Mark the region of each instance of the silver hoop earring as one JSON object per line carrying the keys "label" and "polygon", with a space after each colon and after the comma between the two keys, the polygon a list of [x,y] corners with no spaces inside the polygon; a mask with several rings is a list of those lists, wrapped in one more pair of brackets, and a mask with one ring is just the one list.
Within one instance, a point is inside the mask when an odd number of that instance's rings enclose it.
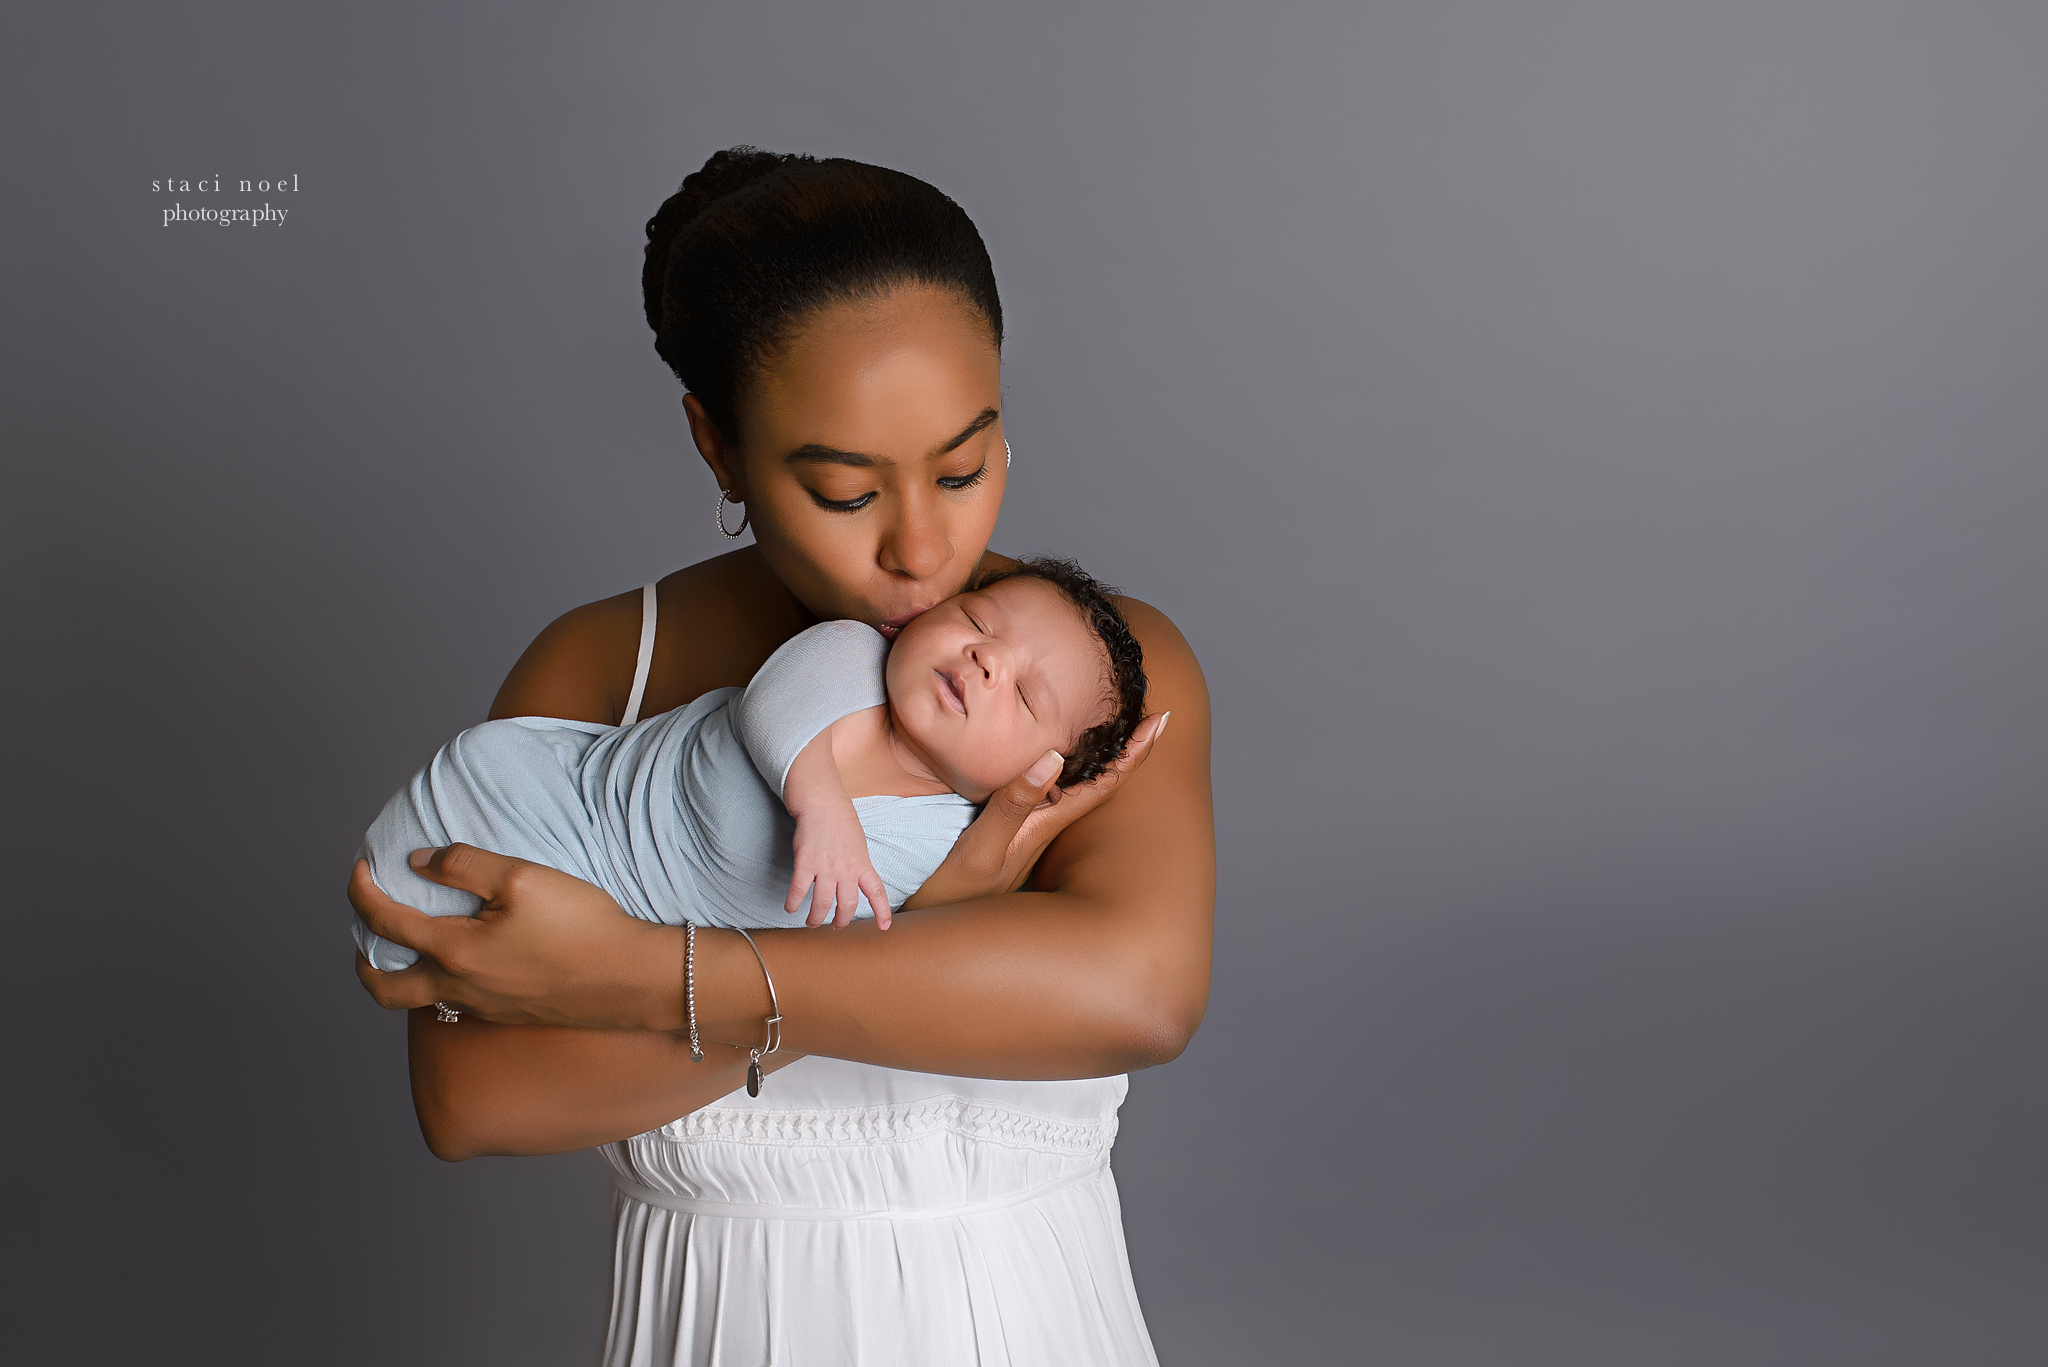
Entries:
{"label": "silver hoop earring", "polygon": [[722,489],[717,503],[716,516],[718,531],[729,539],[735,539],[742,535],[747,529],[749,518],[742,504],[743,514],[741,526],[735,530],[727,530],[723,520],[723,514],[730,496]]}
{"label": "silver hoop earring", "polygon": [[1006,469],[1010,467],[1013,462],[1013,458],[1010,446],[1006,439],[1005,444]]}

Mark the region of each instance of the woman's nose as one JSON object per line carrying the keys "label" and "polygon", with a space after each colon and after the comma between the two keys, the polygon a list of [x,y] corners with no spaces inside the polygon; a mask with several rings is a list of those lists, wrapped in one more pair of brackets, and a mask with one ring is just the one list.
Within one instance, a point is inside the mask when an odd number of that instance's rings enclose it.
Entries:
{"label": "woman's nose", "polygon": [[878,556],[881,566],[889,572],[913,579],[927,579],[939,573],[952,558],[952,545],[936,509],[921,499],[909,499],[902,504],[900,513],[884,538]]}

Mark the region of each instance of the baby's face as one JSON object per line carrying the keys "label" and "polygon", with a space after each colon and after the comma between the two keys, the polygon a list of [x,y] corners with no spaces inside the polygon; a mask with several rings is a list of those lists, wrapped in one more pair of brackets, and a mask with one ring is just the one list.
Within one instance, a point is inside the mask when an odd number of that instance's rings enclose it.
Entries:
{"label": "baby's face", "polygon": [[1041,580],[1018,578],[949,599],[905,625],[887,658],[886,683],[895,730],[953,790],[978,802],[1018,776],[1049,749],[1066,753],[1084,730],[1108,720],[1111,712],[1104,650],[1075,607],[1058,589]]}

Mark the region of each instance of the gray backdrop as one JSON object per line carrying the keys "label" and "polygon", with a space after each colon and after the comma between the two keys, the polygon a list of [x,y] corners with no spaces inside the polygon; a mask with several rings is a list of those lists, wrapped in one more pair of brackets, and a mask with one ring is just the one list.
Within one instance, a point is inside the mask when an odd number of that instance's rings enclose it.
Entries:
{"label": "gray backdrop", "polygon": [[[709,150],[740,141],[876,160],[930,178],[965,204],[991,243],[1010,319],[1007,420],[1018,461],[998,546],[1070,553],[1172,613],[1205,661],[1215,696],[1222,895],[1212,1009],[1183,1059],[1134,1079],[1118,1161],[1137,1281],[1168,1364],[2039,1364],[2048,1353],[2043,857],[2048,476],[2048,10],[2036,4],[1737,4],[578,6],[17,6],[6,55],[5,631],[10,732],[8,1235],[26,1360],[456,1364],[584,1361],[595,1345],[606,1273],[605,1185],[595,1157],[435,1163],[409,1116],[400,1023],[354,985],[341,888],[359,828],[433,745],[480,716],[509,662],[552,615],[713,552],[712,496],[638,312],[641,222]],[[284,226],[161,225],[172,204],[288,207]],[[221,195],[152,193],[152,179],[219,177]],[[297,192],[239,195],[236,181],[284,175]]]}

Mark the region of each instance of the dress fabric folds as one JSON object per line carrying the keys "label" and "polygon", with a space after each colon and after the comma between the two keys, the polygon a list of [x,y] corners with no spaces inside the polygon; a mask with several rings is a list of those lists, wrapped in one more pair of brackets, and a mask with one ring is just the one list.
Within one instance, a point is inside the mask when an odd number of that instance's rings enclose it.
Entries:
{"label": "dress fabric folds", "polygon": [[906,1072],[813,1057],[770,1075],[759,1099],[741,1091],[658,1130],[604,1147],[613,1174],[614,1276],[604,1367],[933,1367],[1157,1366],[1132,1281],[1109,1158],[1127,1082],[1123,1077],[1067,1082],[988,1081]]}

